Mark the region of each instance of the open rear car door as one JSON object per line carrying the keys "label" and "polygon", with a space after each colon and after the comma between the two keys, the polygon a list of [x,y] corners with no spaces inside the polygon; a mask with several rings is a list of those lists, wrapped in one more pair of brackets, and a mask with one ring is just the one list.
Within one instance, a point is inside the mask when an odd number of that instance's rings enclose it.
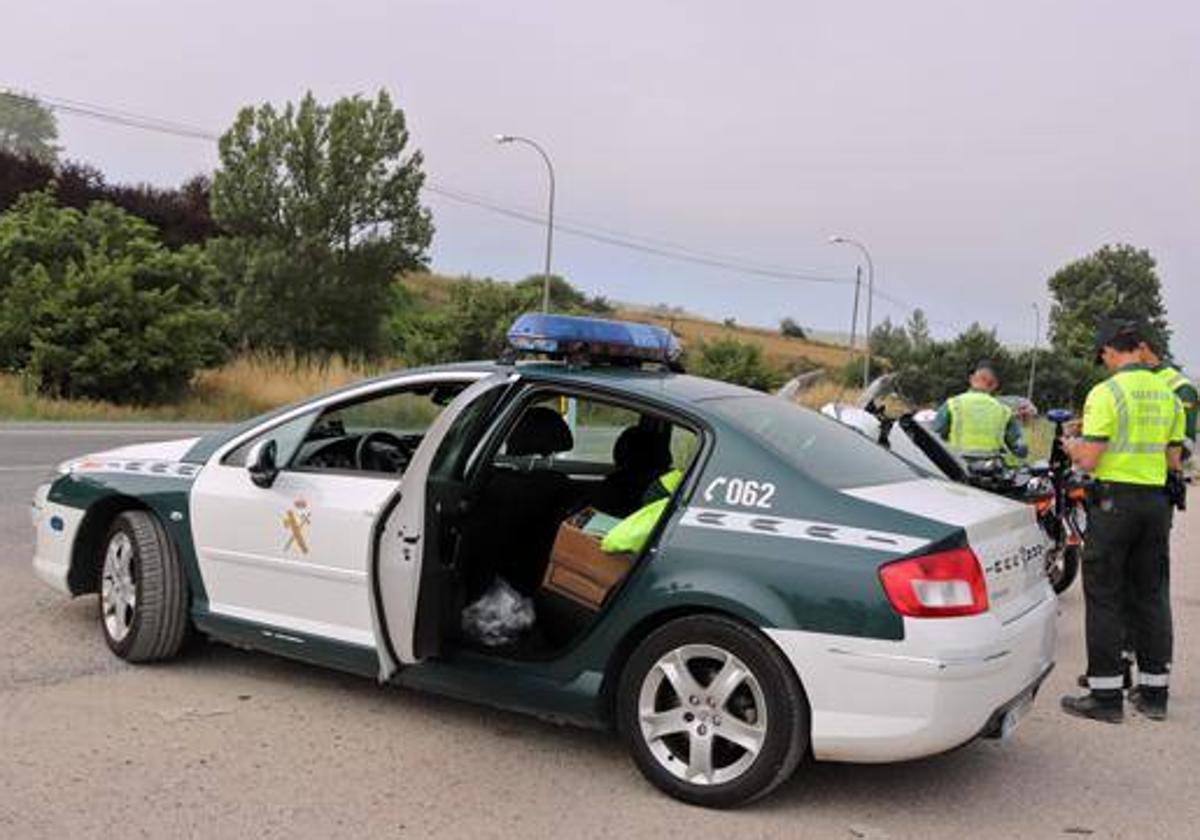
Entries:
{"label": "open rear car door", "polygon": [[[436,650],[436,629],[440,624],[440,616],[421,615],[441,605],[442,596],[437,557],[436,535],[427,529],[440,512],[427,510],[427,484],[441,471],[442,466],[460,457],[486,425],[503,393],[519,379],[515,372],[492,375],[471,385],[445,407],[428,430],[412,458],[396,492],[383,507],[375,523],[371,551],[368,564],[373,627],[380,664],[380,681],[389,679],[402,665],[414,663]],[[420,632],[421,625],[436,628],[433,634]],[[439,495],[437,505],[444,503]]]}

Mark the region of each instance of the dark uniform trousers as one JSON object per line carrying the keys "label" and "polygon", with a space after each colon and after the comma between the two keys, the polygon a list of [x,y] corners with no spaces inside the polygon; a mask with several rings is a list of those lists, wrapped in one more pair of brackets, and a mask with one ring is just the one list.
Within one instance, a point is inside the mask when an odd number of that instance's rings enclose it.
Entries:
{"label": "dark uniform trousers", "polygon": [[[1102,483],[1088,509],[1088,526],[1083,565],[1089,678],[1111,678],[1123,675],[1122,649],[1130,638],[1134,645],[1140,674],[1167,675],[1172,657],[1173,638],[1169,594],[1169,547],[1171,507],[1163,489]],[[1098,688],[1093,681],[1093,694],[1119,695],[1119,687]]]}

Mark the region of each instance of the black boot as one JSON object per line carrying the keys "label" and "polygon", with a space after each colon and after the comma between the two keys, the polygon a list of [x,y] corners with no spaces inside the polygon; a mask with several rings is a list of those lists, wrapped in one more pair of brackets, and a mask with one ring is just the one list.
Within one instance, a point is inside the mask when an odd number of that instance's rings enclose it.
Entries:
{"label": "black boot", "polygon": [[1077,697],[1073,696],[1064,696],[1061,701],[1061,705],[1064,711],[1073,716],[1110,723],[1122,723],[1124,718],[1122,695],[1117,690],[1112,697],[1104,696],[1110,692],[1099,695],[1095,692]]}
{"label": "black boot", "polygon": [[1167,717],[1167,705],[1168,693],[1166,689],[1158,688],[1149,688],[1145,686],[1139,686],[1138,688],[1130,692],[1129,698],[1138,712],[1149,719],[1155,721],[1164,721]]}

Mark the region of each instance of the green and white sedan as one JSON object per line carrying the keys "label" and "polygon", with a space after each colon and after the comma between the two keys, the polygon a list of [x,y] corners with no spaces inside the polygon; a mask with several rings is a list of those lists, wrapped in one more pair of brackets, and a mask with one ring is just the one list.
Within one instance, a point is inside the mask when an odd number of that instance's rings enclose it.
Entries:
{"label": "green and white sedan", "polygon": [[[361,674],[380,681],[620,732],[641,772],[664,792],[689,802],[723,808],[768,794],[808,759],[882,763],[935,754],[982,736],[1008,735],[1054,663],[1056,602],[1043,570],[1043,539],[1028,507],[932,477],[831,419],[772,396],[673,371],[671,337],[641,326],[561,317],[524,317],[511,333],[516,347],[563,359],[450,365],[404,371],[353,385],[201,438],[127,447],[73,459],[34,497],[35,571],[71,597],[98,592],[101,629],[113,653],[133,663],[171,658],[190,633]],[[548,564],[562,523],[581,509],[596,509],[617,519],[639,509],[648,486],[673,469],[683,474],[643,550],[590,607],[546,588]],[[498,643],[463,616],[502,581],[530,620]],[[658,366],[633,363],[659,349],[665,354]]]}

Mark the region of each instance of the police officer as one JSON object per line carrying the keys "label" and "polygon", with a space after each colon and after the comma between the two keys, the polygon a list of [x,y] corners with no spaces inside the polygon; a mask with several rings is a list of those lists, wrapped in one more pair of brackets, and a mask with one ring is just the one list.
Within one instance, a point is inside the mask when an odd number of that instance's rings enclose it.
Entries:
{"label": "police officer", "polygon": [[1083,563],[1089,693],[1062,698],[1062,709],[1075,716],[1115,723],[1123,721],[1123,666],[1121,652],[1125,631],[1125,588],[1129,586],[1140,690],[1131,696],[1136,708],[1154,721],[1166,718],[1172,637],[1168,581],[1170,508],[1165,489],[1169,470],[1180,469],[1184,421],[1183,406],[1161,379],[1142,363],[1140,330],[1132,322],[1103,323],[1096,338],[1097,357],[1113,375],[1092,389],[1085,402],[1082,437],[1064,443],[1073,462],[1096,478],[1088,510],[1088,531]]}
{"label": "police officer", "polygon": [[1183,458],[1186,463],[1192,456],[1195,448],[1198,405],[1200,398],[1196,385],[1183,373],[1162,358],[1165,348],[1152,339],[1146,339],[1140,349],[1143,363],[1164,382],[1182,403],[1185,413],[1185,433]]}
{"label": "police officer", "polygon": [[999,380],[992,363],[984,358],[976,364],[968,378],[969,390],[949,399],[938,409],[933,426],[934,432],[948,442],[950,448],[967,457],[992,457],[1004,454],[1006,450],[1019,458],[1027,456],[1027,448],[1020,423],[1011,410],[992,395],[999,387]]}

